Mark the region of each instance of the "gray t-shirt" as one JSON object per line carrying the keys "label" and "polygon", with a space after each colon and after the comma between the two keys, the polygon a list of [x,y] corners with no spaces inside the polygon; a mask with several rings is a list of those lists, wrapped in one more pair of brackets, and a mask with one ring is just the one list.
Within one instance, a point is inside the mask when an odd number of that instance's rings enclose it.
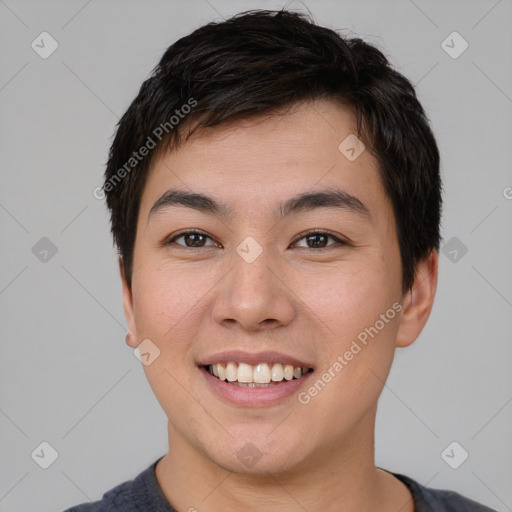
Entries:
{"label": "gray t-shirt", "polygon": [[[133,480],[122,483],[105,493],[101,501],[74,506],[63,512],[176,512],[164,495],[155,476],[155,468],[159,458]],[[413,496],[415,504],[415,512],[497,512],[492,509],[482,505],[451,491],[430,489],[423,486],[403,475],[391,473],[408,487]]]}

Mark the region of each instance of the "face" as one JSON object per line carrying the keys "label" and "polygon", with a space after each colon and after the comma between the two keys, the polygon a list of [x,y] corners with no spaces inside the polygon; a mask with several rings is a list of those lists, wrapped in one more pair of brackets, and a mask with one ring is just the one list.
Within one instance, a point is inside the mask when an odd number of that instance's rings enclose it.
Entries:
{"label": "face", "polygon": [[313,466],[366,440],[373,427],[376,403],[388,374],[407,306],[401,292],[401,264],[392,207],[379,178],[376,161],[366,149],[354,161],[352,151],[339,144],[357,129],[351,111],[328,101],[302,105],[283,115],[249,120],[201,131],[176,151],[155,159],[142,195],[136,237],[131,291],[124,281],[124,304],[133,348],[143,341],[161,354],[144,368],[150,385],[168,417],[171,437],[202,457],[230,471],[254,473],[289,471],[307,464]]}

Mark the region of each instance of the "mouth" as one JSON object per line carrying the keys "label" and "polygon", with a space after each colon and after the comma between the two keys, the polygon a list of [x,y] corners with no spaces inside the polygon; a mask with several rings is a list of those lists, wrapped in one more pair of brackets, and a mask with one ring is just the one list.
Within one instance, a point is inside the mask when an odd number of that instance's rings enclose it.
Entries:
{"label": "mouth", "polygon": [[249,353],[245,351],[234,350],[227,352],[213,354],[197,363],[208,389],[221,400],[244,407],[262,407],[275,405],[291,397],[302,388],[306,386],[314,369],[311,365],[304,361],[282,353],[272,351],[253,353]]}
{"label": "mouth", "polygon": [[308,374],[313,372],[313,368],[305,366],[294,366],[293,364],[277,363],[270,363],[264,362],[253,365],[242,362],[231,361],[226,363],[219,362],[202,366],[209,374],[221,381],[237,386],[252,388],[256,388],[276,386],[289,381],[302,379]]}

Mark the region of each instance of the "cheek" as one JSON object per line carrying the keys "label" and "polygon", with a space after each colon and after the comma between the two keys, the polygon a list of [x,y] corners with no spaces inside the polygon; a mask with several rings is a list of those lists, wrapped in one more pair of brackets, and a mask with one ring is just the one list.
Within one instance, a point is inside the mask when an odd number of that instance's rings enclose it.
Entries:
{"label": "cheek", "polygon": [[[322,338],[318,340],[321,365],[315,380],[322,379],[329,382],[316,404],[320,407],[324,404],[334,403],[354,408],[355,399],[362,410],[376,400],[389,371],[393,358],[399,319],[398,303],[400,284],[397,268],[389,268],[390,262],[379,256],[366,263],[362,261],[347,266],[347,270],[339,268],[330,272],[325,272],[322,277],[310,275],[309,283],[314,283],[314,287],[305,286],[309,279],[304,280],[297,295],[301,296],[308,309],[314,313],[313,317],[322,332]],[[313,396],[323,387],[320,382],[312,391]],[[346,411],[343,406],[338,410]]]}
{"label": "cheek", "polygon": [[319,270],[314,270],[300,273],[300,278],[296,278],[292,288],[310,310],[331,329],[330,335],[346,339],[348,335],[356,335],[358,331],[374,323],[393,303],[397,299],[400,282],[391,282],[398,279],[395,269],[389,268],[389,263],[383,258],[375,257],[366,261],[356,261],[344,262],[340,265],[330,268],[323,267]]}
{"label": "cheek", "polygon": [[200,416],[201,410],[198,405],[195,413],[196,401],[191,400],[190,392],[184,391],[191,389],[193,377],[190,370],[194,364],[192,350],[194,342],[199,336],[197,332],[200,328],[200,319],[205,313],[201,306],[205,303],[205,286],[208,286],[208,279],[201,279],[195,274],[178,267],[148,261],[146,265],[140,264],[137,270],[137,278],[133,284],[134,309],[138,340],[149,339],[159,348],[159,356],[149,365],[143,367],[147,379],[163,410],[167,412],[169,419],[178,416],[188,417],[196,415]]}
{"label": "cheek", "polygon": [[208,288],[208,280],[207,276],[200,278],[188,269],[176,266],[154,264],[139,267],[137,277],[133,287],[134,297],[134,309],[137,325],[138,335],[163,340],[172,337],[173,332],[178,332],[186,325],[190,325],[191,320],[198,312],[205,295],[205,287]]}

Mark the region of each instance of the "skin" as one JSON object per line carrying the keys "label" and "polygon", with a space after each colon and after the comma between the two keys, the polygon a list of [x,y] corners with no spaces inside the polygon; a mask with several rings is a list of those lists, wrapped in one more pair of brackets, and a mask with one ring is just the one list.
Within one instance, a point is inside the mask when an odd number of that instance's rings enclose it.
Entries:
{"label": "skin", "polygon": [[[160,349],[160,356],[143,370],[168,419],[169,452],[156,466],[156,475],[163,492],[177,510],[315,511],[414,511],[412,497],[404,485],[388,473],[374,466],[374,432],[377,401],[389,372],[396,347],[407,347],[418,337],[429,316],[436,291],[438,254],[434,251],[419,264],[414,285],[405,295],[402,291],[400,254],[391,204],[383,189],[375,160],[368,150],[351,162],[338,149],[339,143],[356,130],[353,112],[326,99],[298,105],[285,114],[248,119],[200,131],[176,151],[159,155],[154,161],[141,200],[134,252],[132,287],[128,287],[121,267],[124,308],[130,333],[126,341],[132,348],[148,338]],[[310,383],[327,371],[364,329],[370,327],[396,302],[404,308],[307,404],[300,403],[295,394],[271,406],[239,407],[222,399],[207,386],[196,364],[213,353],[235,349],[253,352],[276,350],[310,363],[316,373]],[[280,202],[297,194],[337,187],[358,198],[370,212],[365,216],[349,210],[323,207],[291,214],[277,221],[274,212]],[[173,188],[204,194],[229,205],[233,217],[228,219],[182,206],[163,208],[148,218],[151,207],[168,190]],[[249,235],[255,239],[264,251],[250,264],[237,254],[236,247]],[[316,228],[350,243],[344,246],[329,238],[323,250],[309,246],[304,234]],[[166,245],[165,241],[186,229],[196,229],[206,234],[202,247],[188,247],[183,236]],[[236,455],[249,442],[256,446],[262,458],[248,469]]]}

